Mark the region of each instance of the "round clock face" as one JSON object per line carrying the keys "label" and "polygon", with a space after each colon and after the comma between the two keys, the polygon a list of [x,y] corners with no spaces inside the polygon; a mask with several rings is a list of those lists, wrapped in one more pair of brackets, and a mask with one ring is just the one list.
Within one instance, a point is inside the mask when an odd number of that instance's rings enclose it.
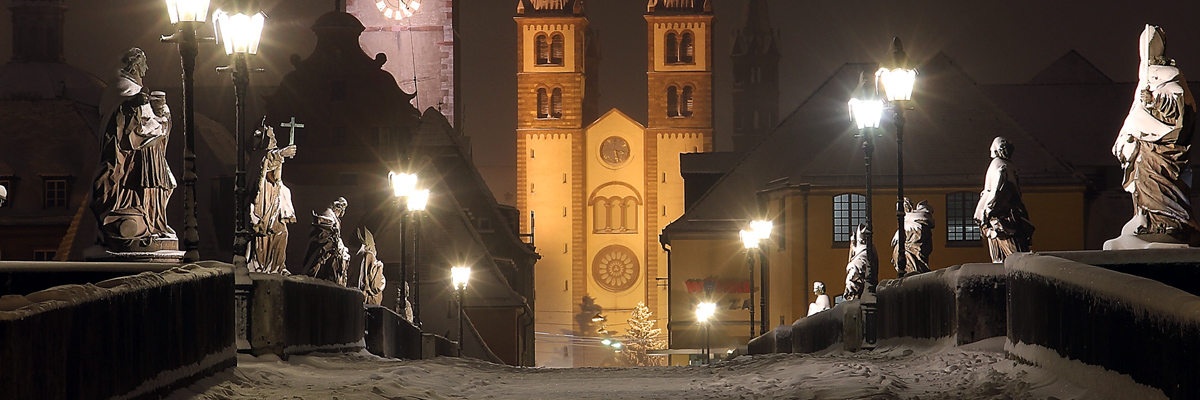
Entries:
{"label": "round clock face", "polygon": [[377,0],[376,5],[385,18],[397,20],[412,16],[419,8],[421,4],[418,0]]}
{"label": "round clock face", "polygon": [[610,165],[615,166],[622,164],[630,157],[630,148],[628,142],[622,138],[614,136],[606,139],[600,144],[600,158],[606,163]]}
{"label": "round clock face", "polygon": [[592,278],[600,287],[611,292],[620,292],[630,289],[636,284],[640,274],[640,267],[636,255],[627,247],[620,245],[610,245],[598,252],[592,266]]}

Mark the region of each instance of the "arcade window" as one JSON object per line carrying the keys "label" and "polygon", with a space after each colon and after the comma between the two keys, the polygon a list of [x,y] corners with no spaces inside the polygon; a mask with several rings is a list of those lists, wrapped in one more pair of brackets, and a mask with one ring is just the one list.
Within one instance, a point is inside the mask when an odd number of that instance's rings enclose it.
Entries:
{"label": "arcade window", "polygon": [[678,86],[669,86],[667,89],[667,116],[671,118],[681,118],[693,116],[694,100],[694,88],[691,86],[683,86],[681,90]]}
{"label": "arcade window", "polygon": [[866,221],[866,201],[865,196],[857,194],[842,194],[834,196],[833,208],[834,244],[849,244],[851,234],[859,224]]}
{"label": "arcade window", "polygon": [[695,57],[695,42],[694,35],[690,32],[684,32],[681,34],[674,32],[667,32],[664,38],[664,62],[667,64],[693,64]]}

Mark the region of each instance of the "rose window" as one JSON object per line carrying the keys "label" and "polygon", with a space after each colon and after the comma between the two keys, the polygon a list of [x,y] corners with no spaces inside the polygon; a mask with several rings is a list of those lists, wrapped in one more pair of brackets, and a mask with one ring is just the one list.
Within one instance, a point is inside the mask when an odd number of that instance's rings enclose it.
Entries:
{"label": "rose window", "polygon": [[593,261],[592,272],[592,278],[598,285],[608,291],[619,292],[632,288],[640,275],[640,270],[636,255],[627,247],[619,245],[611,245],[601,250]]}

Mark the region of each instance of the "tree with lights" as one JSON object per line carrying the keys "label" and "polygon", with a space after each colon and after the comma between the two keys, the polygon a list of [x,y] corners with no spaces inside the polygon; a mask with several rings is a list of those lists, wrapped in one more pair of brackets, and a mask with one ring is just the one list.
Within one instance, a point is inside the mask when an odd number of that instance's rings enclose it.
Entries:
{"label": "tree with lights", "polygon": [[626,336],[625,350],[621,352],[629,365],[644,366],[663,366],[662,357],[652,357],[647,354],[647,350],[665,348],[665,343],[660,337],[661,329],[656,328],[656,322],[651,311],[643,303],[639,301],[628,322],[629,327]]}

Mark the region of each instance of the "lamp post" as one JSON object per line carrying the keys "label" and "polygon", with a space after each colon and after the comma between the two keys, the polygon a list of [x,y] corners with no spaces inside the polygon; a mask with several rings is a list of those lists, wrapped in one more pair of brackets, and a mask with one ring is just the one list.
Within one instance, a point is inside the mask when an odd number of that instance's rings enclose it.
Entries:
{"label": "lamp post", "polygon": [[[773,226],[772,221],[761,220],[751,222],[751,230],[743,230],[738,233],[741,238],[746,252],[750,276],[750,307],[749,311],[750,323],[750,339],[755,338],[754,278],[754,252],[759,249],[760,241],[769,239]],[[765,278],[766,270],[761,271],[764,277],[762,282],[760,299],[763,312],[763,327],[761,332],[765,333],[767,328],[765,323],[766,317],[765,291],[767,283]],[[764,269],[766,264],[761,264],[760,269]]]}
{"label": "lamp post", "polygon": [[452,267],[451,271],[452,281],[456,295],[458,310],[458,353],[460,357],[462,356],[463,344],[463,310],[464,292],[470,277],[471,271],[471,267]]}
{"label": "lamp post", "polygon": [[[865,86],[866,80],[864,75],[860,73],[859,83],[848,102],[848,106],[851,118],[859,130],[864,152],[866,204],[866,224],[869,231],[873,232],[872,221],[872,160],[874,148],[874,129],[879,127],[880,121],[884,106],[882,101],[878,99],[874,90],[870,90]],[[871,263],[867,272],[868,278],[863,288],[864,292],[874,292],[878,274],[878,265]],[[867,248],[873,250],[873,244],[872,235],[866,235],[865,241]]]}
{"label": "lamp post", "polygon": [[259,11],[250,16],[246,10],[228,11],[219,8],[213,16],[226,54],[233,57],[233,67],[219,67],[218,71],[231,71],[235,92],[236,122],[236,140],[237,164],[235,174],[235,220],[234,265],[245,266],[250,233],[247,224],[249,205],[247,199],[245,132],[246,96],[250,80],[249,75],[252,71],[248,66],[248,56],[256,54],[266,17],[264,13]]}
{"label": "lamp post", "polygon": [[[198,53],[198,40],[195,30],[207,20],[209,0],[165,0],[170,21],[175,25],[178,31],[172,35],[160,37],[163,43],[177,43],[181,58],[183,83],[184,111],[184,173],[183,180],[184,202],[184,231],[183,238],[184,262],[199,262],[199,237],[197,229],[196,206],[196,174],[195,159],[194,79],[195,59]],[[211,42],[207,37],[204,42]]]}
{"label": "lamp post", "polygon": [[408,198],[407,205],[407,209],[412,220],[414,232],[412,236],[413,248],[413,261],[412,288],[411,292],[414,323],[419,327],[421,326],[420,317],[420,270],[420,240],[423,212],[426,208],[430,194],[429,189],[413,190]]}
{"label": "lamp post", "polygon": [[715,303],[707,302],[702,302],[697,307],[696,314],[698,322],[705,326],[705,334],[704,363],[709,364],[710,355],[709,344],[709,333],[710,325],[709,320],[715,313]]}
{"label": "lamp post", "polygon": [[[770,270],[769,265],[769,258],[765,257],[765,252],[761,247],[758,253],[760,276],[759,303],[759,310],[761,315],[759,319],[760,325],[760,332],[765,333],[770,329],[768,321],[769,310],[768,305],[768,300],[770,289],[768,283]],[[765,220],[756,220],[751,223],[751,230],[760,242],[770,238],[773,227],[773,222]]]}
{"label": "lamp post", "polygon": [[[385,272],[385,279],[392,282],[397,282],[395,291],[386,291],[385,296],[385,306],[402,315],[406,314],[403,309],[407,297],[407,291],[405,287],[408,281],[405,232],[408,204],[400,209],[400,215],[398,219],[399,228],[400,268],[400,275],[398,280],[393,274],[389,277]],[[389,172],[388,179],[399,206],[399,201],[407,201],[410,195],[414,192],[418,181],[418,176],[414,174]],[[389,298],[391,293],[395,294],[394,299]]]}
{"label": "lamp post", "polygon": [[[898,230],[903,230],[905,213],[904,209],[903,156],[903,134],[906,121],[904,115],[906,104],[911,98],[916,76],[916,70],[907,67],[907,57],[899,38],[894,38],[888,59],[881,66],[876,75],[878,84],[883,87],[887,100],[892,104],[893,120],[896,131],[897,157],[897,194],[896,213]],[[897,257],[897,271],[905,271],[905,257]],[[877,268],[873,279],[873,283],[877,278]]]}

